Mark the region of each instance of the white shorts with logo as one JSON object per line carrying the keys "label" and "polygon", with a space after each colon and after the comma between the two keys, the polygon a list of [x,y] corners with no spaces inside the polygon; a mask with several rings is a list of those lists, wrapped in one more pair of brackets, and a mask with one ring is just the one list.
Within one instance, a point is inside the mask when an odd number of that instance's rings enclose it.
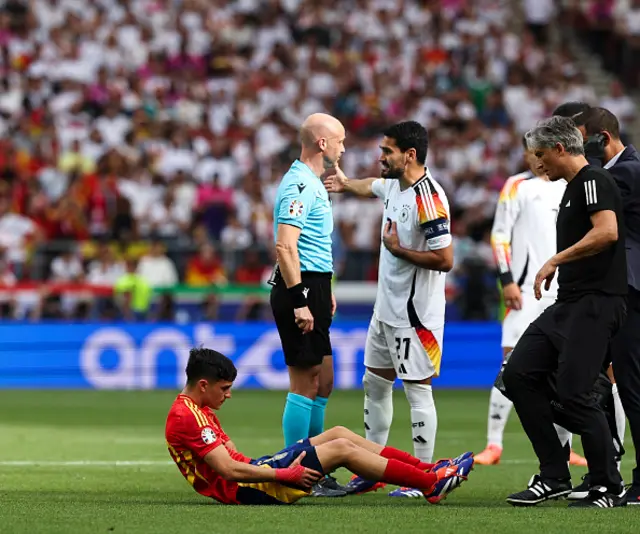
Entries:
{"label": "white shorts with logo", "polygon": [[556,297],[543,296],[541,300],[536,300],[534,295],[529,293],[522,293],[522,310],[507,310],[502,326],[502,347],[513,348],[530,324],[541,315],[544,310],[556,301]]}
{"label": "white shorts with logo", "polygon": [[368,329],[365,350],[364,361],[366,368],[395,369],[398,378],[405,380],[421,380],[439,376],[442,352],[444,326],[433,330],[422,327],[415,328],[411,327],[405,328],[394,327],[372,318]]}

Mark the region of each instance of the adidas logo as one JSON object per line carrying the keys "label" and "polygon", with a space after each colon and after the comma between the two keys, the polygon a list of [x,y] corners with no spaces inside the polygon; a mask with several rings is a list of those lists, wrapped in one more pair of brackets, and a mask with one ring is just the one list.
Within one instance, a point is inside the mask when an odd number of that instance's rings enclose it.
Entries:
{"label": "adidas logo", "polygon": [[604,496],[594,501],[595,505],[601,508],[607,508],[614,507],[613,502],[613,501],[610,497]]}
{"label": "adidas logo", "polygon": [[550,493],[553,489],[539,479],[534,483],[534,484],[530,485],[528,489],[538,497],[541,497],[545,495],[545,493]]}

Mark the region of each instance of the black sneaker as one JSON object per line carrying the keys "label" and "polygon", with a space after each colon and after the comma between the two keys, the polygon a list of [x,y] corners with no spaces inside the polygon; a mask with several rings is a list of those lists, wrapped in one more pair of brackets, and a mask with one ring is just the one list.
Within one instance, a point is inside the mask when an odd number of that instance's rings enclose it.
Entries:
{"label": "black sneaker", "polygon": [[312,487],[311,496],[318,497],[343,497],[347,495],[346,489],[338,483],[334,477],[327,475]]}
{"label": "black sneaker", "polygon": [[589,494],[591,487],[590,475],[587,472],[582,478],[582,483],[576,487],[572,488],[572,492],[568,495],[567,500],[582,500],[587,498]]}
{"label": "black sneaker", "polygon": [[543,479],[538,475],[534,475],[529,481],[527,489],[521,492],[512,494],[507,498],[507,502],[515,506],[533,506],[551,499],[556,499],[567,496],[571,491],[571,486],[570,479],[563,481],[547,479]]}
{"label": "black sneaker", "polygon": [[587,497],[588,498],[571,503],[568,507],[575,508],[581,507],[588,508],[610,508],[623,506],[627,506],[626,493],[623,489],[620,494],[611,493],[605,486],[592,487]]}
{"label": "black sneaker", "polygon": [[626,494],[626,501],[627,505],[640,505],[640,484],[632,484],[629,488]]}

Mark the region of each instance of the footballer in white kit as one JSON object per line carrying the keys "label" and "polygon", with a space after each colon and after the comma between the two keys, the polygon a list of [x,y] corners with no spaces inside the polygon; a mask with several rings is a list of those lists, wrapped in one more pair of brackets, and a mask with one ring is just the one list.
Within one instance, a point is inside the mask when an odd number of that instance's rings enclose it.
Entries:
{"label": "footballer in white kit", "polygon": [[[537,301],[532,290],[535,276],[543,264],[556,253],[556,222],[560,203],[567,184],[564,180],[552,182],[543,175],[535,175],[535,157],[526,153],[525,158],[532,170],[510,177],[506,182],[500,194],[491,235],[491,241],[498,268],[498,272],[507,309],[502,326],[503,359],[507,357],[530,324],[548,307],[555,302],[557,294],[557,279],[553,280],[550,289]],[[512,403],[494,387],[491,392],[488,425],[488,440],[486,449],[475,457],[477,463],[485,465],[499,464],[502,452],[504,431]],[[572,434],[557,426],[560,441],[570,443]],[[576,465],[586,465],[586,460],[572,451],[571,462]]]}
{"label": "footballer in white kit", "polygon": [[[380,198],[384,203],[379,264],[377,297],[366,340],[364,387],[365,392],[364,419],[366,438],[380,444],[386,444],[393,416],[392,389],[396,377],[402,380],[411,411],[412,434],[415,456],[425,463],[432,462],[437,426],[437,416],[431,388],[431,379],[439,375],[442,356],[445,307],[445,274],[453,267],[453,253],[448,202],[444,190],[433,178],[425,166],[428,142],[426,129],[414,121],[406,121],[386,129],[381,146],[382,177],[349,181],[339,169],[324,181],[329,192],[350,192],[357,195]],[[362,493],[377,488],[377,484],[355,477],[346,487],[352,493]],[[390,492],[392,496],[417,497],[422,493],[409,487]]]}
{"label": "footballer in white kit", "polygon": [[[445,273],[422,268],[394,255],[382,244],[380,252],[377,296],[365,348],[365,366],[369,368],[393,369],[399,379],[418,381],[439,375],[442,355],[445,306]],[[399,240],[406,247],[416,251],[431,251],[443,249],[450,246],[452,242],[449,227],[449,205],[444,191],[425,168],[425,175],[411,187],[401,191],[399,180],[379,179],[372,183],[372,192],[385,203],[381,236],[391,221],[395,221]]]}

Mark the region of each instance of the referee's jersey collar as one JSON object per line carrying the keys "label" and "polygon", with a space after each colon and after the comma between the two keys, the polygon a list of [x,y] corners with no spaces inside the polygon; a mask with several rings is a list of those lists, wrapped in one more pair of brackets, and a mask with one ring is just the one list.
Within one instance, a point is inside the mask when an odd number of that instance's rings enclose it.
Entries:
{"label": "referee's jersey collar", "polygon": [[303,162],[298,159],[297,159],[292,163],[292,168],[295,168],[297,171],[308,174],[311,178],[312,177],[319,179],[319,177]]}

